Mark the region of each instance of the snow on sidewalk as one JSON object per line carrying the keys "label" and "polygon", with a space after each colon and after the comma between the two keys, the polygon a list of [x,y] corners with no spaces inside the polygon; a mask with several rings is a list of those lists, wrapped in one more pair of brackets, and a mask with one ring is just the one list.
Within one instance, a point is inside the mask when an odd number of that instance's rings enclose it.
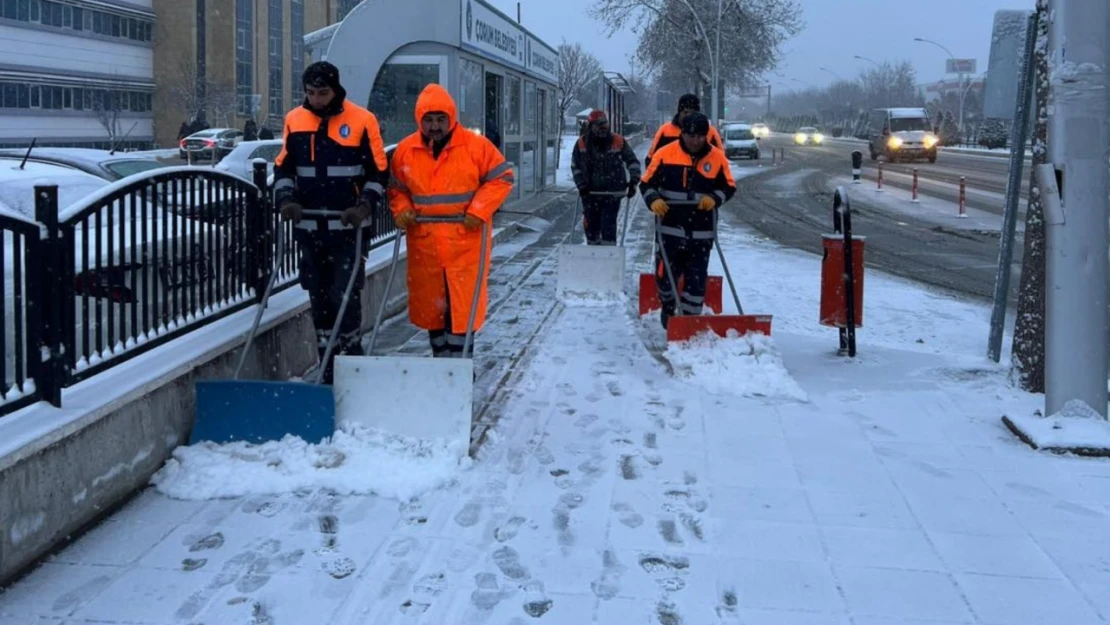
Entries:
{"label": "snow on sidewalk", "polygon": [[804,390],[752,396],[770,384],[751,374],[744,341],[724,342],[717,380],[672,378],[643,346],[663,332],[654,319],[634,320],[622,309],[563,307],[552,320],[489,443],[474,463],[446,486],[404,501],[306,487],[286,495],[183,502],[149,491],[0,597],[0,623],[117,623],[428,624],[743,623],[750,625],[889,625],[900,623],[1021,625],[1105,623],[1110,613],[1110,508],[1110,463],[1036,454],[1007,434],[998,416],[1039,406],[1040,400],[1010,389],[1001,370],[981,358],[989,310],[869,272],[858,359],[836,357],[836,330],[816,326],[820,257],[778,248],[743,230],[722,227],[722,239],[747,312],[775,314],[774,337],[758,343],[758,354],[780,364],[776,386]]}

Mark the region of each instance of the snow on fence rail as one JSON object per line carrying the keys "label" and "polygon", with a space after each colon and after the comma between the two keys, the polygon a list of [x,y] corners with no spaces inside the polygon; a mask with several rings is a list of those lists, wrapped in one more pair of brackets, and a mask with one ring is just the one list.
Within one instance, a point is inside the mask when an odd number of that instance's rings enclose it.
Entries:
{"label": "snow on fence rail", "polygon": [[[35,221],[0,213],[0,275],[5,296],[0,302],[0,317],[5,329],[0,335],[0,417],[39,400],[61,406],[61,390],[179,336],[256,303],[276,266],[278,277],[274,291],[292,287],[297,279],[297,249],[291,224],[281,222],[267,191],[265,166],[256,167],[253,183],[217,170],[181,167],[155,170],[126,178],[88,197],[75,206],[59,207],[57,187],[45,183],[35,186]],[[387,206],[376,217],[371,247],[392,241],[396,234]],[[283,238],[284,256],[275,264],[278,235]]]}

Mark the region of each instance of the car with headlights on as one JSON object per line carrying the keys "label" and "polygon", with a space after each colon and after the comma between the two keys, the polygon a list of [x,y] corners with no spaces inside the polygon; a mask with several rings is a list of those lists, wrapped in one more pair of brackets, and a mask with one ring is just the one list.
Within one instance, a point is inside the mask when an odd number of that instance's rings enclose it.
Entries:
{"label": "car with headlights on", "polygon": [[767,138],[770,134],[770,128],[764,123],[757,123],[752,125],[752,132],[754,136],[758,139],[762,139]]}
{"label": "car with headlights on", "polygon": [[868,136],[870,157],[873,162],[881,155],[889,162],[925,159],[934,164],[937,158],[939,139],[931,122],[927,111],[923,108],[888,108],[874,110],[871,115]]}
{"label": "car with headlights on", "polygon": [[795,134],[794,140],[796,145],[819,145],[823,144],[825,137],[816,127],[801,127]]}
{"label": "car with headlights on", "polygon": [[730,159],[745,157],[754,160],[758,160],[760,156],[759,143],[750,126],[746,124],[734,123],[724,124],[723,131],[726,157]]}

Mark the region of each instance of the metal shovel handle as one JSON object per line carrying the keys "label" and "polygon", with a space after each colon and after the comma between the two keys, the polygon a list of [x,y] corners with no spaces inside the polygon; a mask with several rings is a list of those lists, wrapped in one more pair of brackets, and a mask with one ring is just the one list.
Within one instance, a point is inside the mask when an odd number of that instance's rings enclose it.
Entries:
{"label": "metal shovel handle", "polygon": [[733,298],[739,315],[744,315],[743,309],[726,260],[720,245],[717,224],[719,215],[715,210],[713,224],[714,244]]}
{"label": "metal shovel handle", "polygon": [[675,299],[675,316],[681,316],[681,306],[679,306],[679,295],[676,283],[662,237],[661,224],[662,218],[656,215],[655,224],[656,236],[656,240],[663,262],[666,274],[670,283],[673,295]]}
{"label": "metal shovel handle", "polygon": [[278,271],[284,255],[284,233],[278,233],[276,245],[276,253],[270,279],[265,289],[252,324],[247,336],[242,352],[233,373],[233,381],[238,379],[258,329],[269,299],[278,276]]}
{"label": "metal shovel handle", "polygon": [[624,246],[626,236],[628,231],[630,218],[632,207],[632,197],[627,197],[625,204],[625,214],[623,220],[620,239],[618,245],[622,247]]}
{"label": "metal shovel handle", "polygon": [[[321,384],[329,359],[336,344],[343,318],[356,282],[362,272],[358,270],[361,264],[362,257],[363,227],[356,227],[354,263],[335,322],[331,330],[325,352],[315,379],[315,384]],[[334,212],[322,211],[312,211],[316,212],[334,214]],[[305,214],[310,214],[307,210]]]}

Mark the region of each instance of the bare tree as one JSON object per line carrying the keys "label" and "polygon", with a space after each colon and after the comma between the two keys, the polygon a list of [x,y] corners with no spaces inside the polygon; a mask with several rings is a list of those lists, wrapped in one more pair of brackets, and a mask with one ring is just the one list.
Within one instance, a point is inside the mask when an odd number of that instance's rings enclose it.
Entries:
{"label": "bare tree", "polygon": [[213,122],[225,123],[229,116],[233,117],[237,107],[237,95],[234,85],[217,82],[199,73],[194,59],[183,55],[178,60],[169,79],[164,82],[170,100],[179,106],[185,120],[190,121],[211,115]]}
{"label": "bare tree", "polygon": [[115,143],[122,133],[121,126],[121,117],[124,109],[122,98],[127,97],[127,92],[117,89],[99,90],[94,92],[92,99],[92,107],[95,117],[106,132],[109,141]]}
{"label": "bare tree", "polygon": [[662,85],[696,92],[707,82],[701,75],[712,77],[715,65],[719,81],[737,88],[746,88],[756,85],[759,76],[778,65],[781,43],[801,30],[801,11],[796,0],[596,0],[590,14],[607,26],[610,34],[631,26],[641,34],[637,55],[649,70],[660,75]]}
{"label": "bare tree", "polygon": [[[584,49],[580,43],[569,44],[564,40],[558,47],[559,58],[557,107],[559,116],[559,133],[561,137],[565,128],[565,117],[571,107],[583,97],[585,91],[599,79],[602,73],[601,63],[596,57]],[[556,151],[556,161],[559,160],[561,149]]]}

